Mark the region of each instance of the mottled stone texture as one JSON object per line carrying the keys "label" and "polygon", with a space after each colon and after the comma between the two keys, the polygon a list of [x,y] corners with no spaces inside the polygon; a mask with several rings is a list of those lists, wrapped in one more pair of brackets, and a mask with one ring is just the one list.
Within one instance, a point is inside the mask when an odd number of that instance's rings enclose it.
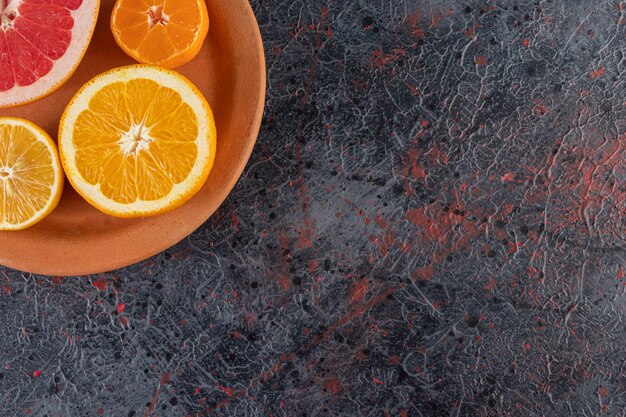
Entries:
{"label": "mottled stone texture", "polygon": [[45,278],[0,269],[0,416],[292,416],[626,416],[626,264],[626,161],[626,3],[602,0],[486,1],[462,3],[450,0],[252,0],[265,41],[268,69],[267,108],[257,147],[238,186],[211,220],[185,241],[150,260],[120,271],[81,279]]}

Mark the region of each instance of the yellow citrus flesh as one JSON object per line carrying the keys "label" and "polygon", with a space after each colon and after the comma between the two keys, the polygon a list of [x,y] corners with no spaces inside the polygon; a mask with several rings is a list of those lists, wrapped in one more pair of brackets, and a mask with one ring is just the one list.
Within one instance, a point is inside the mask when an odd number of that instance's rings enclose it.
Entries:
{"label": "yellow citrus flesh", "polygon": [[40,221],[53,211],[60,199],[63,187],[63,173],[56,146],[50,137],[40,128],[28,121],[14,118],[2,117],[0,121],[0,230],[21,230],[31,226]]}
{"label": "yellow citrus flesh", "polygon": [[211,109],[202,95],[192,83],[176,72],[153,66],[137,65],[118,68],[98,76],[83,86],[67,106],[60,123],[59,144],[62,163],[68,178],[78,193],[99,210],[116,217],[141,217],[163,213],[182,205],[201,189],[212,167],[216,151],[216,129]]}
{"label": "yellow citrus flesh", "polygon": [[111,29],[117,43],[129,56],[142,63],[162,66],[168,68],[175,68],[189,62],[198,54],[207,35],[209,26],[209,18],[205,0],[117,0],[111,18]]}

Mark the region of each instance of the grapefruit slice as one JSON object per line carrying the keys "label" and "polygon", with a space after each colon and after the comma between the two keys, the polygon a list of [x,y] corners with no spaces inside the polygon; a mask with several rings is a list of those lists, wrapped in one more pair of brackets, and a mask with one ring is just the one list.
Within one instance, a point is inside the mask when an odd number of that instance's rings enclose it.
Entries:
{"label": "grapefruit slice", "polygon": [[0,107],[10,107],[34,101],[51,93],[64,84],[75,71],[83,57],[89,44],[96,24],[99,7],[99,0],[0,0]]}

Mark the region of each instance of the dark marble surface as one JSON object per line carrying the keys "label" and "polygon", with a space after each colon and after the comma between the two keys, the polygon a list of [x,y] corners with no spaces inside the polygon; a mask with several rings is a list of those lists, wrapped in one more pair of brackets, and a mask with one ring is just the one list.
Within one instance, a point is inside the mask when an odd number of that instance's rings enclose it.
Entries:
{"label": "dark marble surface", "polygon": [[217,214],[190,238],[148,261],[117,272],[78,279],[46,278],[0,269],[0,416],[293,416],[626,416],[626,264],[626,163],[626,3],[600,0],[486,1],[418,0],[253,0],[264,38],[269,72],[266,114],[256,150],[239,184]]}

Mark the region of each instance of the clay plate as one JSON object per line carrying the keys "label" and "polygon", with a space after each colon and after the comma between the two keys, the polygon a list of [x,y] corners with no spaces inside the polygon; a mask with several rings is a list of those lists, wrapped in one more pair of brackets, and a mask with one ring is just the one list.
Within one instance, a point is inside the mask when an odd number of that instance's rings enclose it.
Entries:
{"label": "clay plate", "polygon": [[[247,0],[207,0],[210,22],[209,34],[201,52],[191,63],[177,69],[199,87],[213,108],[218,132],[218,146],[214,167],[204,187],[192,200],[173,212],[152,218],[126,220],[114,218],[101,213],[82,200],[67,182],[62,199],[57,209],[47,218],[32,228],[19,232],[0,232],[0,264],[24,271],[47,275],[80,275],[103,272],[133,264],[166,249],[190,234],[210,217],[225,199],[241,174],[254,146],[260,125],[264,106],[266,73],[262,40],[254,14]],[[116,44],[108,26],[114,0],[102,0],[98,22],[92,42],[83,61],[72,78],[58,91],[46,98],[29,105],[0,111],[0,115],[26,118],[43,127],[53,138],[57,137],[59,119],[66,105],[78,89],[94,76],[112,68],[135,63]]]}

